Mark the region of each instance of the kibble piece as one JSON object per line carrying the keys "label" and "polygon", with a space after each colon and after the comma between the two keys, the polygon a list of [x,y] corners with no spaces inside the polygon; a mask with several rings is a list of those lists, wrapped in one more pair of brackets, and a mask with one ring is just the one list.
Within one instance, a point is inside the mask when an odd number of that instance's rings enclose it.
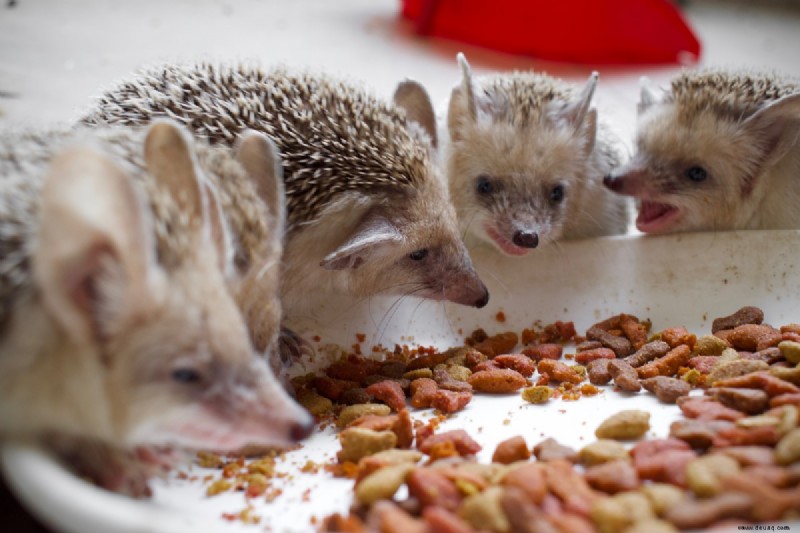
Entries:
{"label": "kibble piece", "polygon": [[418,500],[423,508],[430,506],[438,506],[454,512],[462,502],[462,496],[454,482],[435,469],[429,468],[418,468],[411,471],[406,477],[406,481],[410,495]]}
{"label": "kibble piece", "polygon": [[586,331],[586,336],[588,340],[596,340],[602,343],[606,347],[614,351],[617,357],[624,357],[630,355],[634,350],[630,341],[624,337],[614,335],[598,327],[593,327]]}
{"label": "kibble piece", "polygon": [[578,460],[578,454],[574,449],[559,443],[554,438],[547,438],[534,446],[533,453],[538,460],[544,462],[559,459],[563,459],[573,463]]}
{"label": "kibble piece", "polygon": [[608,369],[609,359],[599,359],[592,361],[588,364],[587,369],[590,383],[594,385],[605,385],[611,381],[611,375]]}
{"label": "kibble piece", "polygon": [[508,464],[529,459],[531,455],[523,436],[516,436],[503,441],[498,444],[492,457],[492,462],[504,464]]}
{"label": "kibble piece", "polygon": [[697,397],[680,397],[677,402],[684,415],[689,418],[695,418],[701,420],[722,420],[735,421],[745,416],[743,413],[725,406],[720,403],[709,398]]}
{"label": "kibble piece", "polygon": [[514,370],[508,369],[495,369],[493,370],[486,370],[473,373],[468,379],[468,383],[477,391],[491,393],[509,393],[517,391],[527,384],[526,378]]}
{"label": "kibble piece", "polygon": [[740,309],[731,315],[715,319],[712,323],[712,333],[722,330],[730,330],[744,324],[762,324],[764,317],[763,311],[757,307],[747,306]]}
{"label": "kibble piece", "polygon": [[638,392],[641,388],[638,378],[637,371],[628,363],[621,359],[615,359],[608,362],[608,370],[614,381],[615,385],[625,392]]}
{"label": "kibble piece", "polygon": [[786,340],[779,343],[778,347],[782,356],[788,361],[794,364],[800,363],[800,342]]}
{"label": "kibble piece", "polygon": [[[556,529],[546,518],[545,514],[530,500],[526,498],[526,494],[515,487],[511,487],[504,490],[500,500],[503,512],[509,522],[510,530],[514,533],[557,533]],[[465,531],[462,533],[469,533]]]}
{"label": "kibble piece", "polygon": [[552,359],[556,360],[561,358],[563,349],[563,345],[548,343],[546,344],[542,344],[525,347],[521,353],[526,356],[535,361],[539,361],[545,359]]}
{"label": "kibble piece", "polygon": [[403,374],[403,378],[412,381],[412,382],[418,379],[426,378],[430,379],[433,375],[433,372],[431,368],[424,367],[417,369],[408,371]]}
{"label": "kibble piece", "polygon": [[707,498],[719,494],[722,490],[720,479],[725,476],[737,473],[740,469],[738,462],[734,459],[725,455],[719,454],[711,454],[692,460],[687,464],[686,469],[687,483],[696,496],[703,498]]}
{"label": "kibble piece", "polygon": [[769,372],[776,377],[785,381],[787,381],[795,385],[800,385],[800,366],[795,367],[791,368],[776,366],[769,367]]}
{"label": "kibble piece", "polygon": [[638,488],[640,483],[637,472],[629,460],[613,460],[592,466],[587,468],[584,475],[587,481],[592,488],[599,490],[608,494],[615,494],[626,491],[634,490]]}
{"label": "kibble piece", "polygon": [[520,354],[503,354],[495,357],[493,361],[503,368],[508,368],[518,372],[525,377],[530,377],[536,369],[534,362],[527,356]]}
{"label": "kibble piece", "polygon": [[735,377],[717,381],[713,384],[718,387],[726,387],[745,388],[760,389],[767,393],[770,397],[782,394],[796,393],[800,392],[800,388],[786,381],[780,379],[771,374],[767,371],[758,371]]}
{"label": "kibble piece", "polygon": [[374,505],[370,513],[370,523],[373,524],[369,531],[378,531],[381,533],[428,533],[427,526],[421,521],[413,517],[406,511],[391,501],[385,500],[380,500]]}
{"label": "kibble piece", "polygon": [[442,389],[435,392],[430,406],[444,413],[453,413],[459,411],[469,404],[473,396],[471,391],[462,391],[462,392],[446,390]]}
{"label": "kibble piece", "polygon": [[450,358],[450,354],[447,350],[446,352],[429,353],[418,357],[408,362],[407,367],[407,371],[412,371],[424,368],[429,368],[431,369],[437,365],[445,362]]}
{"label": "kibble piece", "polygon": [[331,412],[333,408],[333,404],[331,400],[311,390],[304,389],[297,393],[297,400],[311,415],[318,416]]}
{"label": "kibble piece", "polygon": [[600,439],[583,447],[579,452],[579,458],[582,464],[586,466],[592,466],[611,461],[622,460],[630,460],[629,454],[625,447],[616,440],[606,439]]}
{"label": "kibble piece", "polygon": [[647,336],[649,328],[649,323],[647,324],[640,322],[635,316],[631,315],[623,314],[620,319],[620,326],[625,336],[631,343],[634,350],[637,350],[643,346],[647,341]]}
{"label": "kibble piece", "polygon": [[627,492],[595,501],[591,509],[590,518],[600,533],[617,533],[625,530],[632,525],[640,521],[654,518],[654,514],[649,501],[645,496],[637,492]]}
{"label": "kibble piece", "polygon": [[505,332],[490,337],[478,343],[474,347],[474,349],[490,357],[493,357],[497,355],[511,353],[514,348],[518,344],[519,338],[515,332]]}
{"label": "kibble piece", "polygon": [[664,356],[671,350],[670,345],[661,340],[655,340],[644,345],[633,354],[624,358],[626,362],[635,368],[642,366],[653,360]]}
{"label": "kibble piece", "polygon": [[696,336],[688,331],[685,327],[679,326],[665,329],[660,332],[660,338],[669,345],[673,349],[680,345],[686,345],[691,349],[693,349],[696,342]]}
{"label": "kibble piece", "polygon": [[419,378],[412,381],[410,385],[411,398],[410,402],[413,408],[421,409],[430,407],[438,389],[438,385],[433,379],[427,378]]}
{"label": "kibble piece", "polygon": [[571,367],[560,361],[550,360],[543,360],[538,363],[537,369],[540,374],[547,375],[550,380],[577,384],[583,381],[583,377],[579,374]]}
{"label": "kibble piece", "polygon": [[667,521],[659,519],[646,519],[637,522],[625,530],[625,533],[678,533],[678,529],[674,525]]}
{"label": "kibble piece", "polygon": [[678,398],[689,394],[691,387],[687,382],[680,379],[664,376],[656,376],[641,381],[641,385],[647,390],[654,393],[659,400],[664,403],[675,403]]}
{"label": "kibble piece", "polygon": [[357,419],[363,416],[370,415],[385,416],[391,413],[389,406],[382,404],[358,404],[354,405],[350,405],[342,409],[337,420],[337,426],[341,427],[345,427]]}
{"label": "kibble piece", "polygon": [[728,421],[720,420],[709,420],[682,419],[674,421],[670,426],[670,437],[678,438],[689,444],[693,449],[706,449],[712,446],[715,437],[721,429],[727,429],[733,427],[733,423]]}
{"label": "kibble piece", "polygon": [[422,510],[422,517],[428,527],[428,531],[440,533],[473,533],[474,531],[468,524],[452,512],[440,507],[429,506]]}
{"label": "kibble piece", "polygon": [[748,495],[736,492],[722,494],[705,500],[695,500],[687,499],[680,504],[672,507],[665,515],[665,519],[680,529],[701,529],[706,528],[718,521],[731,518],[736,519],[747,519],[753,506],[753,499]]}
{"label": "kibble piece", "polygon": [[721,357],[719,356],[711,356],[697,355],[690,359],[687,365],[688,367],[697,371],[702,374],[709,374],[713,369],[713,368],[719,364]]}
{"label": "kibble piece", "polygon": [[724,340],[714,335],[704,335],[697,339],[694,349],[697,354],[703,356],[720,356],[724,349],[729,347],[728,343]]}
{"label": "kibble piece", "polygon": [[494,533],[506,533],[510,532],[510,525],[505,515],[502,510],[501,500],[503,492],[502,487],[492,486],[481,492],[470,496],[465,499],[458,511],[458,515],[472,526],[475,530],[483,530],[490,531]]}
{"label": "kibble piece", "polygon": [[405,481],[407,474],[415,468],[414,464],[403,463],[384,467],[370,474],[358,483],[355,488],[355,498],[358,503],[365,505],[370,505],[379,500],[390,499]]}
{"label": "kibble piece", "polygon": [[[472,386],[464,380],[455,379],[451,373],[446,368],[435,368],[433,372],[433,378],[441,389],[445,389],[458,392],[472,392]],[[471,373],[468,369],[465,368],[467,371]],[[470,376],[466,376],[466,379]]]}
{"label": "kibble piece", "polygon": [[707,385],[714,386],[719,381],[730,378],[735,377],[762,370],[768,369],[769,365],[763,361],[744,359],[738,359],[731,361],[723,361],[714,367],[708,375],[706,381]]}
{"label": "kibble piece", "polygon": [[338,401],[342,394],[346,391],[354,388],[359,387],[359,383],[354,381],[336,379],[325,376],[321,376],[313,379],[311,384],[318,393],[327,398],[334,401]]}
{"label": "kibble piece", "polygon": [[380,451],[390,449],[395,447],[397,443],[397,436],[391,431],[374,431],[369,429],[356,427],[343,430],[338,435],[342,448],[337,454],[337,458],[340,463],[348,461],[356,463],[362,458]]}
{"label": "kibble piece", "polygon": [[385,403],[395,411],[400,411],[406,407],[406,398],[402,388],[398,382],[391,380],[383,380],[367,387],[365,391],[376,399]]}
{"label": "kibble piece", "polygon": [[526,401],[535,404],[539,404],[546,403],[551,398],[553,393],[551,388],[547,386],[534,386],[523,389],[521,396]]}
{"label": "kibble piece", "polygon": [[524,463],[509,470],[501,479],[502,485],[506,487],[514,487],[523,492],[529,501],[537,505],[541,503],[547,493],[547,488],[544,470],[542,465],[538,463]]}
{"label": "kibble piece", "polygon": [[795,428],[782,437],[776,446],[774,452],[777,464],[786,465],[792,464],[800,460],[800,428]]}
{"label": "kibble piece", "polygon": [[603,439],[628,440],[641,438],[650,428],[649,420],[651,415],[645,411],[635,410],[626,410],[613,415],[602,422],[595,432],[596,437]]}
{"label": "kibble piece", "polygon": [[764,412],[769,406],[769,396],[763,390],[742,388],[718,387],[714,387],[706,390],[707,395],[719,401],[724,405],[747,414],[758,414]]}
{"label": "kibble piece", "polygon": [[564,511],[573,512],[583,516],[587,516],[594,502],[601,497],[598,493],[591,489],[583,476],[566,460],[551,460],[544,465],[547,484],[550,491],[561,499],[564,505]]}
{"label": "kibble piece", "polygon": [[725,330],[714,333],[728,342],[734,349],[742,351],[754,352],[759,351],[772,346],[777,346],[783,339],[782,334],[777,330],[768,325],[744,324],[737,327],[731,330]]}
{"label": "kibble piece", "polygon": [[458,454],[463,456],[477,453],[483,448],[475,441],[462,429],[458,429],[432,435],[420,442],[418,437],[417,448],[424,453],[429,454],[433,447],[439,444],[447,441],[452,442]]}
{"label": "kibble piece", "polygon": [[655,482],[644,485],[640,490],[648,499],[656,515],[663,516],[669,509],[678,504],[686,498],[686,493],[681,489],[671,484]]}
{"label": "kibble piece", "polygon": [[575,361],[580,364],[585,365],[597,359],[616,359],[616,354],[611,349],[603,347],[578,352],[575,357]]}
{"label": "kibble piece", "polygon": [[637,368],[638,376],[643,379],[662,375],[671,376],[677,373],[680,367],[685,366],[688,362],[692,355],[690,346],[684,344],[680,344],[671,350],[665,355],[646,364]]}

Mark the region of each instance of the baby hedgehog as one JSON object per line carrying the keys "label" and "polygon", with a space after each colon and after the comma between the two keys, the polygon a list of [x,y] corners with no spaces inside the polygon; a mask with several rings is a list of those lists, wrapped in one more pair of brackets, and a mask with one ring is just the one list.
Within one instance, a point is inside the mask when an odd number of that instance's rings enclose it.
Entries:
{"label": "baby hedgehog", "polygon": [[[87,124],[143,124],[155,117],[170,117],[184,123],[193,133],[214,143],[233,144],[236,134],[247,128],[268,134],[281,151],[288,215],[287,237],[283,262],[282,303],[288,317],[301,312],[310,296],[341,291],[361,298],[380,293],[404,294],[480,307],[488,302],[488,292],[476,274],[459,232],[447,189],[435,166],[436,135],[434,113],[427,94],[420,85],[409,80],[398,85],[394,104],[385,103],[359,88],[324,76],[292,73],[281,68],[269,71],[244,66],[167,66],[151,70],[103,95],[96,109],[82,120]],[[229,216],[235,233],[245,233],[249,230],[234,216]]]}
{"label": "baby hedgehog", "polygon": [[605,178],[606,187],[620,194],[632,196],[638,200],[639,210],[636,225],[641,232],[651,233],[714,230],[800,228],[800,115],[800,82],[774,75],[716,70],[684,71],[674,79],[668,91],[655,90],[643,79],[638,115],[635,155],[629,163]]}
{"label": "baby hedgehog", "polygon": [[590,105],[597,79],[596,73],[591,76],[585,88],[579,93],[566,83],[547,75],[518,72],[498,75],[473,81],[470,68],[462,53],[458,57],[462,72],[462,84],[453,89],[449,103],[447,122],[450,140],[446,153],[450,189],[462,229],[473,241],[490,243],[509,256],[521,256],[543,243],[569,239],[624,233],[626,229],[626,206],[624,201],[602,188],[602,177],[620,163],[619,154],[610,134],[602,126],[598,132],[596,111]]}
{"label": "baby hedgehog", "polygon": [[[249,342],[245,324],[230,291],[231,244],[214,191],[204,177],[215,165],[200,166],[197,162],[221,159],[220,148],[198,147],[196,153],[178,126],[160,120],[144,132],[122,129],[81,132],[5,132],[0,135],[0,407],[0,439],[46,437],[48,444],[63,450],[76,440],[93,442],[116,451],[146,445],[171,445],[193,449],[236,450],[249,445],[287,445],[309,433],[312,422],[308,414],[291,400]],[[141,485],[119,486],[129,478],[107,468],[107,464],[97,464],[91,473],[106,487],[141,494]],[[245,172],[244,167],[229,159],[227,170]],[[279,312],[270,324],[277,337]],[[254,142],[246,136],[241,149]]]}

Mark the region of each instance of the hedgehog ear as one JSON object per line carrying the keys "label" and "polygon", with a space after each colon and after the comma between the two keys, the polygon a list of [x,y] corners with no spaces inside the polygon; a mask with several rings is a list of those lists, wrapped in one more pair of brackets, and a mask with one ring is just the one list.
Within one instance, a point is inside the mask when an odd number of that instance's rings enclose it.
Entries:
{"label": "hedgehog ear", "polygon": [[286,202],[283,178],[283,171],[278,148],[264,133],[248,130],[241,134],[237,143],[237,158],[243,166],[255,184],[257,193],[267,206],[274,217],[273,231],[277,234],[283,236],[286,222]]}
{"label": "hedgehog ear", "polygon": [[642,76],[640,79],[640,99],[637,105],[637,112],[640,116],[651,107],[661,102],[663,98],[663,94],[659,94],[658,88],[654,86],[652,82],[649,78]]}
{"label": "hedgehog ear", "polygon": [[460,85],[456,87],[452,90],[448,108],[448,115],[447,119],[448,129],[451,139],[455,140],[459,140],[463,137],[462,128],[466,126],[474,124],[477,120],[477,104],[475,99],[471,68],[463,53],[458,53],[457,60],[461,70],[462,78]]}
{"label": "hedgehog ear", "polygon": [[764,106],[742,123],[742,127],[754,137],[762,148],[764,155],[761,166],[768,166],[774,164],[785,156],[788,151],[796,144],[800,135],[800,92],[780,98]]}
{"label": "hedgehog ear", "polygon": [[354,269],[371,260],[395,248],[404,238],[396,226],[383,216],[370,214],[361,221],[351,236],[340,246],[334,251],[325,257],[320,263],[323,268],[330,270]]}
{"label": "hedgehog ear", "polygon": [[211,242],[216,250],[220,269],[223,274],[227,276],[232,272],[234,250],[230,233],[216,190],[210,183],[204,180],[202,184],[202,187],[208,209],[208,215],[210,235]]}
{"label": "hedgehog ear", "polygon": [[145,207],[131,179],[107,157],[85,147],[76,148],[57,154],[50,167],[41,193],[39,226],[33,258],[33,272],[46,307],[67,334],[83,342],[93,342],[103,337],[109,323],[132,306],[148,292],[150,275],[156,269],[149,212]]}
{"label": "hedgehog ear", "polygon": [[574,130],[575,135],[583,139],[584,143],[584,153],[589,154],[595,145],[597,116],[596,110],[590,108],[594,92],[596,88],[597,82],[599,76],[597,72],[592,72],[584,88],[581,92],[576,100],[566,105],[559,113]]}
{"label": "hedgehog ear", "polygon": [[182,213],[187,214],[199,227],[205,218],[204,197],[201,188],[193,155],[188,141],[182,128],[172,121],[160,120],[151,125],[148,129],[144,144],[144,157],[148,171],[152,174],[158,183],[166,187]]}
{"label": "hedgehog ear", "polygon": [[435,113],[429,95],[422,85],[413,80],[405,80],[398,85],[393,97],[394,103],[398,106],[404,109],[409,119],[419,124],[429,136],[434,150],[438,147]]}

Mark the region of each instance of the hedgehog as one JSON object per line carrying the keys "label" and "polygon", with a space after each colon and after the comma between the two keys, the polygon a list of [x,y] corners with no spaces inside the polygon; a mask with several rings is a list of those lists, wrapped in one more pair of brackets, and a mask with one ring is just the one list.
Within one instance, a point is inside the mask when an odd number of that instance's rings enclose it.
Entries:
{"label": "hedgehog", "polygon": [[[80,450],[85,442],[118,460],[140,445],[235,451],[253,444],[285,446],[309,434],[313,423],[309,415],[288,396],[250,342],[244,319],[234,298],[231,262],[235,256],[216,193],[204,176],[220,169],[221,149],[191,145],[185,132],[173,123],[158,121],[144,131],[122,128],[87,131],[13,131],[0,134],[0,327],[0,439],[41,439],[60,450]],[[82,463],[102,486],[144,497],[146,490],[138,472],[119,472],[91,456],[82,456]],[[265,146],[263,136],[250,134],[241,140],[240,153]],[[247,165],[235,163],[231,151],[226,165],[243,173]],[[274,248],[280,249],[281,232],[273,232]],[[277,337],[279,312],[270,324]],[[275,283],[271,300],[277,301],[279,288]],[[280,180],[272,177],[279,192]]]}
{"label": "hedgehog", "polygon": [[636,198],[638,204],[637,228],[644,233],[754,229],[781,229],[800,228],[800,212],[796,207],[800,198],[800,185],[797,178],[800,173],[800,81],[772,73],[706,69],[695,71],[685,70],[674,78],[668,91],[653,88],[646,78],[642,80],[634,155],[629,162],[606,177],[603,182],[611,191]]}
{"label": "hedgehog", "polygon": [[[185,66],[164,66],[151,69],[105,93],[81,122],[90,125],[115,124],[140,125],[158,117],[169,117],[186,125],[195,135],[214,144],[233,145],[236,134],[247,128],[267,134],[276,144],[282,156],[283,179],[287,201],[287,222],[281,291],[283,310],[288,320],[309,310],[312,303],[339,293],[362,299],[377,294],[409,295],[479,307],[486,305],[489,293],[475,271],[461,237],[445,183],[436,164],[437,144],[434,112],[425,89],[410,79],[399,84],[392,103],[383,101],[359,86],[323,74],[291,71],[281,66],[267,71],[257,66],[200,64]],[[245,233],[249,230],[231,213],[233,233]]]}
{"label": "hedgehog", "polygon": [[487,244],[509,256],[521,256],[542,245],[556,241],[625,233],[627,226],[627,202],[604,190],[602,178],[621,161],[619,143],[607,127],[597,127],[597,111],[589,107],[598,76],[594,72],[583,90],[579,92],[565,82],[545,74],[526,72],[505,73],[474,80],[464,54],[458,54],[463,79],[451,92],[446,121],[449,140],[445,155],[450,190],[462,230],[468,237],[468,244]]}

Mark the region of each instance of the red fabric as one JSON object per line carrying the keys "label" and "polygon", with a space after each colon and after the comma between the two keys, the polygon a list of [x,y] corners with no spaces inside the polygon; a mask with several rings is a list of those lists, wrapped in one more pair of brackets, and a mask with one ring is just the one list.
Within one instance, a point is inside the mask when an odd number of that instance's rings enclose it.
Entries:
{"label": "red fabric", "polygon": [[643,63],[684,63],[697,61],[701,50],[700,42],[672,0],[402,0],[402,16],[415,22],[419,34],[446,38],[509,53],[527,55],[549,60],[583,63],[618,64]]}

